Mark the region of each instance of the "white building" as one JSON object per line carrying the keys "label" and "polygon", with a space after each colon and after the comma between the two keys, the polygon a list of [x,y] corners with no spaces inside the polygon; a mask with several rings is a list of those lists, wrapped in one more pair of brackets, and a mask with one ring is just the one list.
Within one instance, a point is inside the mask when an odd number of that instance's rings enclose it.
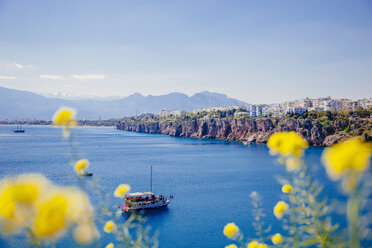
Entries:
{"label": "white building", "polygon": [[312,100],[308,98],[303,99],[299,100],[299,107],[305,108],[307,109],[311,107],[312,107]]}
{"label": "white building", "polygon": [[303,115],[306,111],[307,113],[307,109],[306,108],[298,107],[290,107],[287,112],[288,113],[296,114],[299,115]]}
{"label": "white building", "polygon": [[237,105],[237,106],[219,107],[204,108],[198,109],[193,110],[193,113],[196,114],[203,112],[214,112],[221,111],[238,110],[247,110],[247,107],[243,105]]}
{"label": "white building", "polygon": [[235,112],[234,115],[236,117],[249,117],[250,115],[250,113],[249,112],[245,112],[239,111],[241,112]]}
{"label": "white building", "polygon": [[163,109],[159,114],[160,117],[176,116],[181,116],[187,113],[186,111],[182,110],[171,110]]}
{"label": "white building", "polygon": [[257,108],[256,105],[251,105],[249,111],[250,113],[250,117],[257,117],[257,111],[256,113]]}
{"label": "white building", "polygon": [[321,102],[322,108],[325,110],[323,111],[334,110],[340,110],[341,108],[341,102],[337,100],[326,100]]}
{"label": "white building", "polygon": [[169,115],[169,111],[166,109],[164,109],[160,111],[159,116],[162,117],[167,117]]}
{"label": "white building", "polygon": [[250,113],[250,117],[259,117],[263,116],[263,109],[267,106],[265,105],[251,105],[249,111]]}

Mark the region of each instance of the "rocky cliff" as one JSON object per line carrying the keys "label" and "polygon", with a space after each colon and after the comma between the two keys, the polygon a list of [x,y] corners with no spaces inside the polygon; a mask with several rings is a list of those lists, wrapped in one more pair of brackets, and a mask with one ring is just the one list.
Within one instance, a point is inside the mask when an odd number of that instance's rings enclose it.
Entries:
{"label": "rocky cliff", "polygon": [[366,140],[371,140],[371,118],[363,120],[339,120],[331,122],[331,128],[322,126],[318,121],[311,120],[286,118],[280,119],[263,118],[261,119],[214,119],[190,121],[179,121],[175,120],[161,121],[121,121],[117,128],[121,130],[138,132],[162,134],[181,137],[200,138],[204,139],[206,138],[228,140],[252,142],[262,143],[266,142],[272,133],[282,131],[295,131],[303,135],[308,141],[310,145],[319,146],[329,146],[351,136],[361,136]]}

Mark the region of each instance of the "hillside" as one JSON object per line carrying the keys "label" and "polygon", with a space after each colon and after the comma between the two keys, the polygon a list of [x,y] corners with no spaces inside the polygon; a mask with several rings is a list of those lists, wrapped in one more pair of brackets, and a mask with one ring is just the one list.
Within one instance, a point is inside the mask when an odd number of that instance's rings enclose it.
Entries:
{"label": "hillside", "polygon": [[328,146],[336,143],[349,137],[358,136],[367,141],[372,141],[372,125],[371,110],[361,110],[360,112],[356,111],[346,113],[326,111],[321,113],[311,112],[305,117],[293,116],[288,116],[281,118],[211,118],[207,119],[203,118],[163,119],[149,117],[139,119],[131,118],[127,118],[121,121],[116,127],[121,130],[150,133],[155,133],[181,137],[202,138],[252,142],[265,143],[274,132],[285,131],[295,131],[303,135],[308,141],[310,145],[319,146]]}

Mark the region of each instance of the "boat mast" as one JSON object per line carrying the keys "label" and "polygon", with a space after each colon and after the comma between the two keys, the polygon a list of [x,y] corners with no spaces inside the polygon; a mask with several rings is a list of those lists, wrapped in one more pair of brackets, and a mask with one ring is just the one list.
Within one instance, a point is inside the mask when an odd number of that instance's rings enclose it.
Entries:
{"label": "boat mast", "polygon": [[151,170],[150,168],[151,174],[150,187],[150,192],[152,192],[152,165],[151,164],[151,168],[150,166]]}

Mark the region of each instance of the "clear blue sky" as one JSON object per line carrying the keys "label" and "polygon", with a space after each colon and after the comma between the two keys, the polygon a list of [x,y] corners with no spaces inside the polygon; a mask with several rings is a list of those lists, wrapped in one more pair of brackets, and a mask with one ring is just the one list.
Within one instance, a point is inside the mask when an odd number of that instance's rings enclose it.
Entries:
{"label": "clear blue sky", "polygon": [[106,96],[111,95],[129,95],[135,92],[156,95],[177,91],[189,94],[205,90],[218,92],[252,103],[270,103],[296,99],[304,97],[331,96],[337,98],[357,98],[372,97],[372,0],[333,0],[275,0],[269,1],[229,0],[219,1],[199,0],[119,1],[68,0],[58,1],[0,0],[0,86],[42,92],[60,92]]}

